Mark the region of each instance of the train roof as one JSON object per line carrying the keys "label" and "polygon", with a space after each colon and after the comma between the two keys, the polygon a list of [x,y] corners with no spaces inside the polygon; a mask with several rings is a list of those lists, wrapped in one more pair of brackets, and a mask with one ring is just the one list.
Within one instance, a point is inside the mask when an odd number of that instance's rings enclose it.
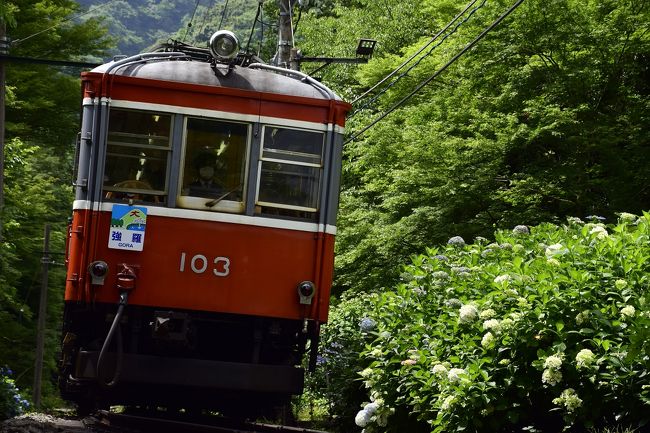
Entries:
{"label": "train roof", "polygon": [[216,66],[219,70],[215,72],[210,63],[185,57],[172,57],[161,59],[146,59],[140,55],[129,58],[110,62],[94,68],[91,72],[146,79],[178,82],[201,85],[232,88],[251,91],[327,100],[333,99],[338,101],[342,100],[325,86],[307,75],[295,71],[291,71],[266,65],[256,64],[245,67],[234,65],[228,71],[228,66],[222,65]]}

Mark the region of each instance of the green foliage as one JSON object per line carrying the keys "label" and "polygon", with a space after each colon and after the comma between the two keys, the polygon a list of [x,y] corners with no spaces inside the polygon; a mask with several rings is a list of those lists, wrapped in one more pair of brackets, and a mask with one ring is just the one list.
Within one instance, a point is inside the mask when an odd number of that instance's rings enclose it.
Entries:
{"label": "green foliage", "polygon": [[[78,125],[79,99],[80,95],[78,75],[79,70],[69,71],[72,76],[57,68],[42,65],[6,63],[6,81],[8,89],[7,100],[6,125],[8,138],[19,137],[23,140],[43,144],[62,152],[73,141]],[[105,38],[105,31],[96,20],[90,19],[80,24],[75,24],[68,19],[78,10],[80,5],[70,0],[10,0],[7,5],[14,9],[13,17],[16,25],[7,27],[7,35],[13,40],[10,55],[43,59],[74,60],[86,59],[101,55],[110,41]]]}
{"label": "green foliage", "polygon": [[[365,391],[361,382],[357,380],[350,380],[359,368],[359,356],[365,345],[371,341],[373,335],[369,332],[372,325],[365,316],[372,307],[372,302],[371,298],[360,297],[348,298],[344,295],[342,300],[331,310],[327,325],[322,330],[320,355],[317,360],[318,367],[315,372],[307,377],[308,395],[322,399],[326,402],[329,413],[336,416],[332,424],[341,431],[353,431],[354,427],[353,418],[357,411],[358,403],[365,399]],[[362,322],[365,330],[362,331]]]}
{"label": "green foliage", "polygon": [[[39,298],[44,225],[51,224],[50,250],[54,259],[49,274],[48,303],[46,329],[46,351],[43,376],[46,380],[42,385],[45,405],[53,404],[54,384],[65,276],[62,266],[66,231],[65,222],[70,213],[73,145],[79,122],[79,72],[39,65],[10,63],[6,63],[7,97],[4,187],[4,208],[2,214],[2,241],[0,245],[0,320],[2,327],[0,338],[0,365],[9,365],[16,374],[16,383],[23,389],[32,386],[36,323]],[[108,42],[104,31],[94,19],[76,25],[71,18],[80,6],[71,0],[11,0],[3,3],[2,13],[9,11],[11,19],[7,19],[7,33],[13,41],[9,54],[18,56],[67,60],[78,60],[101,55]]]}
{"label": "green foliage", "polygon": [[[16,138],[7,142],[5,176],[5,208],[3,224],[4,241],[0,246],[0,320],[3,324],[3,331],[0,337],[0,364],[11,366],[19,375],[17,379],[23,389],[31,385],[35,342],[36,314],[38,308],[44,223],[51,223],[50,251],[54,252],[54,264],[49,273],[49,279],[46,341],[45,378],[50,378],[56,370],[55,352],[58,347],[61,311],[63,302],[64,272],[62,262],[65,240],[65,218],[71,206],[69,183],[69,167],[62,166],[62,158],[36,145],[30,145]],[[48,382],[43,385],[44,392],[54,392],[54,385]]]}
{"label": "green foliage", "polygon": [[29,402],[20,395],[19,390],[16,386],[14,381],[11,377],[13,373],[10,369],[4,368],[0,368],[0,420],[2,420],[16,416],[21,414],[29,408]]}
{"label": "green foliage", "polygon": [[[620,211],[640,212],[649,205],[650,153],[650,88],[647,80],[650,55],[650,10],[642,0],[627,0],[619,2],[556,0],[525,2],[512,15],[429,86],[345,148],[344,176],[337,242],[335,293],[351,289],[368,291],[396,283],[399,272],[396,265],[432,243],[442,242],[453,233],[466,237],[489,236],[495,228],[525,223],[558,222],[567,216],[598,213],[611,219]],[[392,49],[380,52],[354,76],[332,76],[335,88],[351,99],[380,80],[412,54],[462,8],[464,2],[446,2],[440,6],[427,3],[399,15],[412,34],[403,34]],[[345,128],[352,134],[364,127],[450,59],[510,4],[504,1],[488,2],[379,99],[367,105],[369,97],[359,102]],[[374,31],[361,23],[361,16],[371,12],[360,9],[339,18],[347,23],[345,34],[366,32],[371,38],[385,29],[381,25]],[[398,5],[406,2],[375,2],[375,10]],[[337,17],[315,29],[336,28]]]}
{"label": "green foliage", "polygon": [[[380,294],[364,295],[342,303],[343,317],[351,310],[358,316],[366,315],[376,323],[371,343],[361,331],[349,336],[348,324],[333,321],[329,334],[366,343],[359,360],[348,361],[340,377],[331,379],[335,383],[361,379],[367,389],[367,399],[355,419],[368,432],[431,431],[555,431],[619,425],[638,427],[647,424],[650,402],[650,360],[647,342],[650,307],[647,293],[650,258],[650,213],[640,217],[624,212],[617,225],[606,226],[595,219],[589,223],[571,217],[566,225],[543,224],[535,227],[517,226],[512,232],[496,231],[494,243],[482,238],[467,246],[460,237],[453,237],[444,248],[427,249],[427,253],[415,257],[401,274],[402,282],[394,289]],[[364,312],[358,311],[357,304],[373,305]],[[352,374],[356,362],[357,378]],[[329,370],[330,376],[339,370]]]}

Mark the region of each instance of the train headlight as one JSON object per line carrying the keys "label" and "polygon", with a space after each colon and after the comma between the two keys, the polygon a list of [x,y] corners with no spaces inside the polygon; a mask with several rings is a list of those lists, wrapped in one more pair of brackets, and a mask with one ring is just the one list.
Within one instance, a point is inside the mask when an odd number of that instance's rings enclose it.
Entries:
{"label": "train headlight", "polygon": [[219,60],[224,61],[233,59],[238,54],[239,44],[237,39],[233,32],[226,30],[221,30],[214,33],[209,40],[209,49],[212,56]]}
{"label": "train headlight", "polygon": [[315,293],[315,286],[313,282],[309,281],[302,281],[298,286],[298,293],[300,301],[300,304],[309,305],[312,303],[312,299]]}
{"label": "train headlight", "polygon": [[91,277],[91,283],[94,285],[103,285],[105,278],[108,273],[108,266],[106,262],[102,261],[94,261],[88,266],[88,271]]}

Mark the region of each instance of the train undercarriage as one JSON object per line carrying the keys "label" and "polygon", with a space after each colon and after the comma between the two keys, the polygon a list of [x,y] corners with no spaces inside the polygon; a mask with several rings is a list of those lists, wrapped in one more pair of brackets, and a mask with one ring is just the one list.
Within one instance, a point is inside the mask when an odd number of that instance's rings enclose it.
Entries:
{"label": "train undercarriage", "polygon": [[[114,326],[118,306],[114,304],[84,304],[68,303],[65,308],[60,383],[63,398],[76,402],[82,412],[114,405],[180,408],[188,410],[214,410],[226,415],[240,418],[262,416],[288,403],[292,395],[300,394],[303,390],[304,372],[301,362],[309,341],[315,345],[318,333],[314,322],[191,311],[179,311],[129,305]],[[111,327],[115,329],[110,339]]]}

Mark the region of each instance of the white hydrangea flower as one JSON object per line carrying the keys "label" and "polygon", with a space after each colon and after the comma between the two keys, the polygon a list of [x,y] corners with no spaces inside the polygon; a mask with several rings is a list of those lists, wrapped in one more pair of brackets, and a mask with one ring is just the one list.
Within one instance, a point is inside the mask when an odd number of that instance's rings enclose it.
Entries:
{"label": "white hydrangea flower", "polygon": [[627,287],[628,284],[626,280],[622,279],[617,279],[614,284],[617,289],[620,290],[621,290]]}
{"label": "white hydrangea flower", "polygon": [[432,367],[432,372],[434,375],[441,376],[446,376],[448,372],[447,368],[442,364],[437,364]]}
{"label": "white hydrangea flower", "polygon": [[483,337],[481,341],[481,346],[485,348],[489,348],[490,347],[494,344],[496,340],[494,336],[491,332],[487,332]]}
{"label": "white hydrangea flower", "polygon": [[478,310],[476,306],[471,304],[466,304],[461,306],[459,316],[459,322],[464,323],[472,322],[477,319],[479,314]]}
{"label": "white hydrangea flower", "polygon": [[465,246],[465,242],[463,238],[460,236],[455,236],[451,238],[450,238],[447,243],[450,245],[458,247],[462,247]]}
{"label": "white hydrangea flower", "polygon": [[585,223],[580,219],[581,218],[576,217],[568,217],[567,220],[570,224],[579,224],[581,225]]}
{"label": "white hydrangea flower", "polygon": [[449,382],[453,383],[457,382],[461,380],[461,376],[464,376],[466,373],[464,369],[460,368],[452,368],[448,371],[448,375],[447,377],[449,381]]}
{"label": "white hydrangea flower", "polygon": [[490,319],[496,316],[496,314],[495,310],[489,308],[480,312],[480,319]]}
{"label": "white hydrangea flower", "polygon": [[516,225],[513,230],[513,234],[526,235],[530,233],[529,228],[525,225]]}
{"label": "white hydrangea flower", "polygon": [[590,312],[589,310],[585,310],[577,314],[575,319],[577,325],[581,325],[589,318]]}
{"label": "white hydrangea flower", "polygon": [[591,229],[589,233],[590,235],[594,235],[598,239],[604,239],[608,237],[609,235],[606,228],[600,225],[596,225]]}
{"label": "white hydrangea flower", "polygon": [[511,297],[519,297],[519,293],[516,289],[512,288],[509,288],[505,290],[504,293]]}
{"label": "white hydrangea flower", "polygon": [[634,307],[630,305],[628,305],[623,308],[622,308],[620,312],[623,318],[628,317],[634,317],[636,311]]}
{"label": "white hydrangea flower", "polygon": [[568,253],[568,249],[563,246],[562,244],[558,243],[546,247],[545,252],[545,254],[547,258],[551,258]]}
{"label": "white hydrangea flower", "polygon": [[582,349],[577,353],[576,358],[576,368],[578,369],[587,368],[591,366],[595,362],[596,358],[594,353],[589,349]]}
{"label": "white hydrangea flower", "polygon": [[500,331],[501,323],[498,319],[490,319],[483,322],[483,329],[486,330],[492,330],[496,332]]}
{"label": "white hydrangea flower", "polygon": [[500,284],[504,283],[509,282],[513,279],[512,278],[510,275],[506,274],[502,275],[500,275],[494,278],[494,283]]}
{"label": "white hydrangea flower", "polygon": [[636,222],[638,217],[635,215],[630,213],[624,212],[623,212],[620,214],[620,218],[621,222],[632,223]]}
{"label": "white hydrangea flower", "polygon": [[367,410],[363,409],[359,411],[355,417],[355,424],[360,427],[366,427],[371,421],[372,416]]}
{"label": "white hydrangea flower", "polygon": [[447,411],[452,407],[454,402],[455,402],[455,397],[453,396],[447,396],[441,405],[440,411]]}
{"label": "white hydrangea flower", "polygon": [[[524,314],[520,312],[513,312],[510,314],[510,318],[508,318],[504,319],[504,321],[508,320],[512,322],[515,322],[520,320],[524,318]],[[503,327],[503,323],[502,321],[502,325]]]}
{"label": "white hydrangea flower", "polygon": [[560,353],[560,354],[548,356],[545,361],[544,364],[544,368],[557,370],[561,367],[564,356],[564,355]]}
{"label": "white hydrangea flower", "polygon": [[359,373],[362,378],[368,378],[372,376],[373,374],[374,373],[372,368],[366,368]]}
{"label": "white hydrangea flower", "polygon": [[580,399],[574,389],[568,388],[561,393],[560,397],[553,399],[553,403],[559,406],[564,406],[568,412],[572,412],[582,406],[582,399]]}
{"label": "white hydrangea flower", "polygon": [[379,404],[375,401],[376,402],[371,402],[365,405],[363,410],[370,414],[372,417],[379,407]]}
{"label": "white hydrangea flower", "polygon": [[562,379],[562,374],[559,370],[551,369],[545,369],[542,375],[542,382],[550,385],[553,386],[559,383]]}
{"label": "white hydrangea flower", "polygon": [[554,266],[559,266],[560,264],[560,263],[557,259],[553,258],[549,258],[548,260],[547,258],[547,263]]}
{"label": "white hydrangea flower", "polygon": [[526,308],[530,307],[530,305],[527,299],[523,297],[519,297],[517,300],[517,305],[521,308]]}
{"label": "white hydrangea flower", "polygon": [[444,281],[448,281],[450,278],[449,274],[447,272],[443,271],[436,271],[431,274],[434,279]]}

